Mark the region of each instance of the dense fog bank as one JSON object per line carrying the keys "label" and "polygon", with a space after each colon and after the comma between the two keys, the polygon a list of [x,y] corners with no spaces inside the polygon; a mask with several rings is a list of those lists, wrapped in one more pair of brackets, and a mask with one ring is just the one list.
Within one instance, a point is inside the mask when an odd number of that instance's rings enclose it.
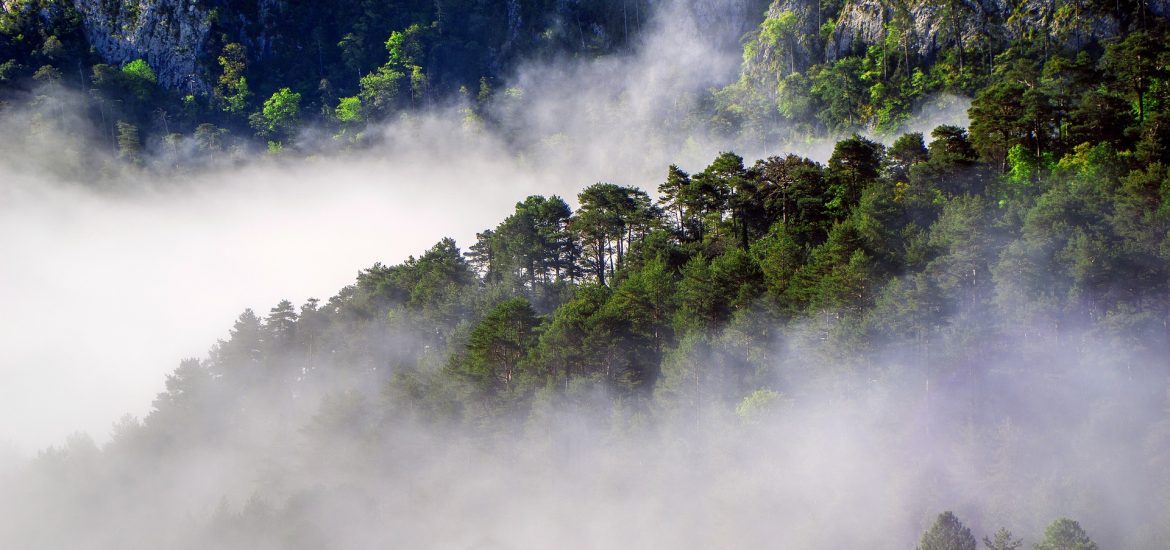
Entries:
{"label": "dense fog bank", "polygon": [[[953,510],[980,538],[1006,526],[1028,543],[1039,541],[1045,525],[1058,517],[1075,517],[1101,547],[1154,548],[1166,535],[1166,464],[1170,457],[1170,412],[1143,375],[1115,376],[1097,373],[1089,352],[1014,342],[981,365],[981,380],[931,377],[942,367],[909,359],[867,365],[864,373],[849,374],[801,351],[820,339],[794,329],[773,369],[789,390],[731,410],[720,401],[686,403],[672,413],[659,406],[611,405],[603,387],[582,387],[561,398],[550,392],[525,421],[457,426],[420,418],[390,395],[357,387],[327,393],[324,401],[272,410],[250,409],[221,431],[205,432],[186,424],[126,424],[102,450],[79,437],[14,470],[0,508],[8,519],[0,538],[10,548],[208,548],[310,548],[322,546],[419,545],[448,548],[538,548],[552,543],[572,548],[619,546],[704,548],[773,545],[827,548],[864,544],[885,548],[911,547],[939,510]],[[1083,345],[1096,346],[1092,338],[1078,335]]]}

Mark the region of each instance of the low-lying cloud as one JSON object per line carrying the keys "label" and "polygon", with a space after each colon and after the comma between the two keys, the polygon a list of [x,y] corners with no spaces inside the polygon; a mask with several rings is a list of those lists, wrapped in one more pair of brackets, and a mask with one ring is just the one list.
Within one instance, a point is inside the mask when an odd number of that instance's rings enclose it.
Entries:
{"label": "low-lying cloud", "polygon": [[[245,154],[204,171],[134,170],[111,162],[82,114],[81,99],[60,90],[41,94],[22,111],[6,110],[0,160],[0,248],[0,284],[8,293],[1,330],[10,335],[0,359],[0,373],[7,382],[0,417],[0,438],[29,453],[80,429],[103,441],[111,423],[124,413],[145,414],[164,377],[185,356],[202,356],[241,310],[249,306],[262,315],[280,299],[327,298],[373,262],[398,263],[449,235],[466,248],[477,231],[496,225],[524,196],[560,194],[572,203],[579,189],[600,180],[654,189],[669,163],[703,165],[721,149],[699,123],[681,121],[704,91],[733,77],[738,61],[727,36],[748,23],[723,21],[715,30],[702,28],[685,2],[662,7],[634,52],[617,57],[522,66],[506,86],[522,96],[519,101],[500,90],[490,109],[501,125],[493,131],[466,125],[459,107],[431,109],[370,130],[383,138],[370,150],[289,160]],[[166,165],[171,151],[161,147],[158,162]]]}

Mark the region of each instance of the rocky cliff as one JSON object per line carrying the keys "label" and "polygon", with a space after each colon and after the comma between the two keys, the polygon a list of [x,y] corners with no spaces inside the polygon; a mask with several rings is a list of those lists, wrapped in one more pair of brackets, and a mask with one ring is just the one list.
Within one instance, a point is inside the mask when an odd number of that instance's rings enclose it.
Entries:
{"label": "rocky cliff", "polygon": [[[1005,44],[1009,39],[1005,22],[1011,14],[1011,8],[1002,0],[946,0],[939,2],[918,0],[902,3],[874,0],[850,0],[845,3],[825,44],[824,59],[831,61],[850,54],[863,53],[868,46],[883,43],[893,26],[904,35],[899,41],[907,40],[909,49],[925,59],[931,59],[957,35],[961,35],[965,44],[988,43]],[[1046,0],[1040,0],[1036,4],[1053,4]]]}
{"label": "rocky cliff", "polygon": [[1170,0],[1152,0],[1127,10],[1125,1],[1104,6],[1087,3],[1067,3],[1054,0],[1024,0],[1018,3],[1005,0],[846,0],[834,7],[818,0],[773,0],[768,9],[767,18],[751,39],[745,54],[745,72],[751,75],[799,72],[814,64],[864,52],[869,46],[885,44],[891,39],[929,65],[944,48],[961,44],[968,51],[1000,50],[1018,38],[1042,38],[1049,47],[1074,50],[1117,36],[1137,17],[1170,17]]}
{"label": "rocky cliff", "polygon": [[203,1],[195,0],[72,0],[75,9],[79,12],[86,36],[96,53],[106,62],[117,64],[140,58],[146,60],[156,73],[163,87],[189,92],[204,92],[209,89],[207,76],[200,66],[210,32],[213,13]]}
{"label": "rocky cliff", "polygon": [[820,61],[821,42],[819,35],[825,18],[816,1],[804,0],[774,0],[768,8],[758,32],[750,38],[745,50],[745,68],[752,72],[778,72],[788,73],[805,71],[811,64]]}
{"label": "rocky cliff", "polygon": [[[1066,3],[1053,0],[904,0],[772,0],[763,14],[766,0],[681,0],[713,42],[736,47],[748,32],[744,72],[756,78],[805,71],[810,65],[865,51],[868,46],[885,43],[891,32],[899,32],[898,42],[927,64],[944,48],[959,43],[971,49],[1000,49],[1019,37],[1040,35],[1055,47],[1076,48],[1117,35],[1130,23],[1093,3]],[[261,58],[272,53],[273,41],[268,33],[269,23],[285,15],[285,0],[260,0],[250,4],[247,13],[236,13],[215,0],[71,0],[81,19],[89,44],[106,63],[118,64],[142,57],[157,73],[161,86],[186,92],[206,92],[213,77],[209,74],[216,52],[207,52],[214,24],[230,33],[230,40],[246,44],[250,57]],[[513,43],[522,42],[520,14],[533,8],[522,0],[506,0],[507,28],[501,51],[507,51]],[[1170,0],[1143,0],[1142,4],[1118,11],[1144,17],[1170,16]],[[564,10],[579,3],[573,0],[561,0],[557,9]],[[1121,0],[1115,5],[1124,8],[1128,0]]]}
{"label": "rocky cliff", "polygon": [[[81,19],[87,39],[96,53],[107,63],[119,64],[136,59],[145,59],[158,75],[160,86],[195,94],[209,91],[217,53],[211,41],[222,38],[243,44],[251,59],[260,60],[273,55],[275,35],[269,30],[282,18],[293,16],[296,4],[281,0],[261,0],[241,4],[216,0],[71,0]],[[759,23],[767,0],[679,0],[715,43],[738,48],[740,38]],[[522,0],[506,0],[500,8],[506,25],[499,44],[482,44],[500,56],[506,56],[517,44],[538,43],[537,36],[523,36],[526,31],[534,35],[542,30],[521,19],[524,12],[535,21],[552,16],[539,13],[541,3]],[[554,12],[574,13],[585,9],[581,0],[561,0],[551,5]],[[632,2],[640,6],[637,11],[642,20],[653,10],[654,2]],[[588,32],[605,33],[598,25]]]}
{"label": "rocky cliff", "polygon": [[830,61],[849,54],[863,52],[867,46],[883,43],[892,26],[905,33],[911,50],[924,59],[933,59],[944,46],[959,42],[976,47],[1003,47],[1016,39],[1042,34],[1053,46],[1077,49],[1092,42],[1117,36],[1123,25],[1117,16],[1082,6],[1060,3],[1050,0],[1027,0],[1013,6],[1004,0],[957,0],[894,2],[878,0],[848,0],[842,9],[832,33],[825,45],[825,58]]}

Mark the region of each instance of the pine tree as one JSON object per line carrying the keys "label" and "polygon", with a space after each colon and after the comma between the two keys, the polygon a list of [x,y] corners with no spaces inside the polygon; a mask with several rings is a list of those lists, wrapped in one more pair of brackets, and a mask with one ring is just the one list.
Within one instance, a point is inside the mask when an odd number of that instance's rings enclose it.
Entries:
{"label": "pine tree", "polygon": [[923,535],[917,550],[976,550],[977,543],[975,538],[967,527],[949,510],[940,514],[932,525]]}
{"label": "pine tree", "polygon": [[984,544],[991,550],[1017,550],[1023,545],[1022,540],[1013,537],[1012,533],[1005,528],[1000,528],[994,535],[993,539],[984,536],[983,540]]}
{"label": "pine tree", "polygon": [[1078,522],[1067,518],[1060,518],[1046,527],[1044,538],[1038,543],[1032,546],[1034,550],[1097,550],[1097,544],[1090,539]]}

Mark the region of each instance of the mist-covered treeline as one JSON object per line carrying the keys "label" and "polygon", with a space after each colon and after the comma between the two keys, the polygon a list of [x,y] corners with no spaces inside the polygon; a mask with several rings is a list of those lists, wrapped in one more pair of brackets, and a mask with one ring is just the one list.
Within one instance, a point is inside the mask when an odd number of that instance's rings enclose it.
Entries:
{"label": "mist-covered treeline", "polygon": [[728,151],[700,168],[664,167],[657,192],[607,182],[588,185],[571,205],[561,196],[530,196],[463,251],[449,238],[399,265],[374,264],[330,299],[245,311],[207,357],[182,360],[144,419],[125,418],[102,448],[80,436],[5,474],[0,537],[6,547],[310,548],[323,546],[562,547],[878,547],[968,548],[979,538],[1009,549],[1018,538],[1050,548],[1088,534],[1104,547],[1155,548],[1167,538],[1170,487],[1170,372],[1170,186],[1165,65],[1147,62],[1167,55],[1160,34],[1135,33],[1090,58],[1007,56],[972,104],[969,130],[953,126],[902,136],[888,146],[856,135],[840,141],[825,164],[791,154],[749,162]]}

